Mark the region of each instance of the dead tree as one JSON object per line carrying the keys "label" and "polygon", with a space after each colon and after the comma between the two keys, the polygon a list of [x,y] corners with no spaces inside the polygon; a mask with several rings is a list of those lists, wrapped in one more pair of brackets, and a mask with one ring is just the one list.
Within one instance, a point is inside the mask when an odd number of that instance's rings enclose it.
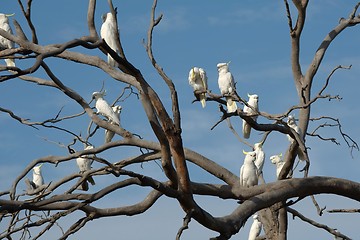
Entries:
{"label": "dead tree", "polygon": [[[358,149],[356,142],[342,130],[339,120],[328,116],[314,118],[311,114],[311,106],[320,99],[331,99],[339,97],[323,94],[334,72],[351,66],[337,66],[329,75],[322,89],[318,92],[312,91],[312,84],[326,52],[332,42],[344,29],[357,25],[360,21],[357,11],[360,3],[355,6],[347,18],[342,18],[338,24],[331,29],[319,46],[308,69],[304,70],[300,63],[300,39],[305,23],[308,1],[292,0],[297,14],[291,13],[288,1],[284,0],[288,22],[291,47],[291,62],[293,77],[297,91],[299,103],[279,115],[256,110],[256,115],[267,123],[259,123],[239,108],[232,114],[225,110],[226,103],[223,96],[207,91],[207,101],[214,106],[218,104],[222,115],[215,127],[230,118],[244,120],[255,130],[264,133],[263,143],[273,133],[288,135],[294,140],[289,144],[284,157],[284,165],[278,177],[279,181],[261,184],[248,188],[239,185],[239,176],[220,165],[219,161],[213,160],[185,147],[182,138],[181,110],[175,84],[165,72],[153,54],[153,33],[161,22],[163,15],[156,16],[157,0],[152,5],[150,24],[144,45],[151,64],[166,85],[171,101],[171,111],[165,107],[164,101],[153,88],[154,83],[144,77],[143,72],[128,60],[118,32],[116,41],[119,51],[115,52],[98,34],[94,20],[96,0],[89,0],[87,16],[88,35],[59,44],[40,45],[36,29],[31,17],[32,0],[28,0],[26,7],[18,1],[31,33],[28,37],[15,19],[15,34],[0,29],[0,35],[16,43],[17,48],[1,50],[1,58],[15,58],[16,66],[1,66],[0,83],[16,79],[41,86],[45,90],[51,88],[61,92],[82,110],[70,115],[64,115],[61,108],[55,116],[42,121],[34,121],[18,115],[15,110],[1,107],[0,111],[24,125],[65,133],[70,144],[61,144],[69,152],[62,156],[45,156],[31,161],[14,180],[12,185],[0,193],[0,223],[7,228],[0,233],[0,238],[27,237],[40,238],[47,230],[56,226],[59,220],[75,213],[82,213],[83,217],[76,219],[71,226],[63,231],[59,239],[65,239],[83,228],[88,222],[106,217],[139,215],[150,209],[159,198],[168,198],[176,201],[184,212],[184,223],[176,236],[178,240],[192,219],[208,229],[219,233],[214,239],[229,239],[236,234],[253,214],[260,212],[266,239],[287,239],[288,213],[344,239],[350,239],[333,228],[319,224],[290,207],[305,197],[312,197],[318,194],[335,194],[360,202],[360,183],[348,180],[330,177],[307,176],[311,161],[307,153],[306,140],[307,136],[314,136],[324,140],[336,142],[335,138],[324,138],[316,131],[326,125],[320,125],[312,132],[308,131],[310,122],[325,119],[332,122],[331,126],[338,127],[341,135],[351,149]],[[105,74],[119,85],[118,97],[109,105],[113,106],[124,100],[140,103],[147,118],[148,125],[143,127],[151,129],[157,140],[145,139],[134,131],[113,123],[96,112],[92,101],[88,101],[91,91],[87,96],[79,94],[81,89],[71,89],[69,80],[60,78],[49,62],[50,59],[63,60],[92,67]],[[97,163],[97,167],[81,173],[75,172],[36,188],[26,177],[37,164],[44,164],[59,167],[64,164],[75,161],[78,157],[86,157]],[[131,186],[137,186],[152,189],[142,201],[129,206],[98,207],[96,203],[104,198]],[[200,206],[195,199],[196,194],[223,199],[230,199],[240,204],[230,213],[222,216],[213,216],[205,206]],[[189,162],[220,180],[223,184],[193,182],[189,173]],[[162,178],[128,170],[132,166],[142,164],[148,162],[160,163],[163,174]],[[78,188],[90,177],[96,180],[106,177],[112,180],[95,191],[79,192]],[[299,150],[306,157],[303,178],[290,178]],[[115,150],[129,147],[138,150],[138,154],[128,157],[104,158],[101,154]],[[120,139],[98,145],[93,148],[82,150],[101,137],[104,129],[114,132]],[[295,111],[299,111],[298,125],[304,135],[300,135],[287,125],[285,119]],[[61,123],[81,120],[84,124],[76,129],[62,127]],[[119,64],[115,69],[102,59],[108,54]],[[236,94],[230,96],[241,105],[247,105],[246,101]],[[117,17],[116,9],[109,0],[110,12]],[[30,187],[24,192],[20,186],[25,180]],[[26,60],[32,64],[27,67],[19,63]],[[46,77],[37,77],[39,71],[46,72]],[[88,126],[84,135],[84,125]],[[320,214],[324,211],[319,207]]]}

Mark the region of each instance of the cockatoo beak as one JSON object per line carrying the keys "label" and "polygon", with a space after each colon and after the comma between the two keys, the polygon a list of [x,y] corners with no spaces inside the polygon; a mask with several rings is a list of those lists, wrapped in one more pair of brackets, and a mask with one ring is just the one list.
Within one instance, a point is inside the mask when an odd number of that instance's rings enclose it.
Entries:
{"label": "cockatoo beak", "polygon": [[246,155],[249,153],[243,150],[243,154]]}
{"label": "cockatoo beak", "polygon": [[15,15],[15,13],[11,14],[5,14],[6,17],[10,17]]}

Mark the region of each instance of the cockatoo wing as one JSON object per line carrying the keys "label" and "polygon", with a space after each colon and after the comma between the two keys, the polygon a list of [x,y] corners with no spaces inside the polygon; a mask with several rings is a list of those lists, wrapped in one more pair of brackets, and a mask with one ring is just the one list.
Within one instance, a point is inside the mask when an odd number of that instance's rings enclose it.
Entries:
{"label": "cockatoo wing", "polygon": [[[229,94],[233,93],[235,90],[234,80],[232,74],[229,72],[220,71],[219,73],[218,82],[219,88],[222,95]],[[230,96],[226,96],[227,107],[227,111],[230,113],[235,112],[237,109],[237,105],[235,101],[234,102]]]}
{"label": "cockatoo wing", "polygon": [[265,158],[265,154],[263,150],[262,149],[258,149],[256,152],[256,157],[255,164],[257,168],[259,173],[261,173],[263,168]]}
{"label": "cockatoo wing", "polygon": [[285,163],[286,162],[283,162],[282,160],[280,161],[276,164],[276,176],[279,177],[279,175]]}
{"label": "cockatoo wing", "polygon": [[120,121],[118,115],[117,117],[113,110],[105,100],[101,98],[99,98],[96,102],[96,104],[95,105],[99,113],[106,117],[112,122],[118,125],[120,125]]}
{"label": "cockatoo wing", "polygon": [[250,228],[248,239],[249,240],[255,240],[257,236],[259,236],[261,231],[262,225],[262,223],[256,219],[255,218]]}
{"label": "cockatoo wing", "polygon": [[201,80],[202,85],[205,91],[206,89],[207,91],[207,80],[208,80],[205,70],[201,68],[199,68],[199,72]]}
{"label": "cockatoo wing", "polygon": [[76,160],[76,162],[78,166],[81,173],[86,171],[91,170],[91,160],[87,158],[84,156],[82,157],[78,157]]}
{"label": "cockatoo wing", "polygon": [[[297,126],[297,125],[295,121],[293,116],[289,116],[288,119],[287,123],[290,128],[294,129],[295,132],[299,135],[302,140],[303,136],[301,129]],[[297,154],[300,160],[305,160],[306,158],[305,154],[299,149],[297,150]],[[288,140],[292,143],[292,142],[296,140],[294,139],[289,135],[287,135]]]}
{"label": "cockatoo wing", "polygon": [[[13,35],[12,30],[9,24],[7,15],[5,14],[0,14],[0,28],[7,32],[8,33]],[[10,41],[10,40],[0,36],[0,49],[11,49],[15,47],[14,42]],[[15,60],[10,58],[6,59],[5,60],[7,66],[15,67]]]}
{"label": "cockatoo wing", "polygon": [[111,141],[113,138],[115,134],[115,133],[107,129],[105,129],[105,143],[107,143],[111,142]]}
{"label": "cockatoo wing", "polygon": [[42,164],[39,165],[34,167],[33,168],[33,178],[32,180],[36,187],[37,188],[44,184],[44,180],[41,172],[41,168]]}
{"label": "cockatoo wing", "polygon": [[[91,170],[92,159],[89,158],[85,156],[81,156],[76,159],[76,162],[79,168],[81,174],[82,173]],[[89,188],[88,183],[89,182],[93,185],[95,185],[95,182],[91,175],[90,177],[89,175],[81,184],[78,188],[79,190],[88,191]],[[94,148],[90,145],[85,148],[85,150]]]}
{"label": "cockatoo wing", "polygon": [[[105,129],[105,143],[107,143],[111,142],[111,141],[115,134],[115,132],[113,132],[107,129]],[[117,106],[113,106],[112,109],[119,120],[119,127],[120,125],[120,115],[122,108],[120,105],[115,105]]]}
{"label": "cockatoo wing", "polygon": [[249,169],[248,183],[248,187],[254,186],[258,184],[258,175],[257,171],[258,172],[256,167],[254,163],[253,163]]}
{"label": "cockatoo wing", "polygon": [[[248,95],[249,97],[248,103],[250,107],[249,107],[245,105],[243,111],[247,114],[252,115],[256,114],[256,111],[254,110],[258,110],[258,96],[255,94],[251,95]],[[251,131],[251,127],[244,119],[243,121],[243,126],[242,131],[243,133],[243,137],[247,139],[250,137]],[[252,118],[255,122],[257,120],[257,116],[253,116]]]}
{"label": "cockatoo wing", "polygon": [[244,170],[245,166],[243,164],[240,169],[240,186],[245,186],[244,177]]}
{"label": "cockatoo wing", "polygon": [[[104,39],[108,46],[114,51],[118,53],[119,53],[119,51],[116,40],[116,25],[114,16],[110,13],[107,13],[104,21],[101,27],[100,34],[102,39]],[[108,54],[108,62],[111,66],[116,67],[118,66],[117,62],[112,58],[110,54]]]}
{"label": "cockatoo wing", "polygon": [[232,113],[237,111],[237,105],[235,101],[233,101],[232,97],[226,97],[227,107],[227,109],[228,113]]}
{"label": "cockatoo wing", "polygon": [[[207,90],[207,76],[205,71],[201,68],[199,68],[200,82],[200,83],[202,86],[202,90],[205,91]],[[199,97],[203,108],[205,108],[206,104],[206,93],[201,93]]]}
{"label": "cockatoo wing", "polygon": [[203,109],[206,105],[206,93],[196,93],[196,91],[206,91],[207,89],[207,78],[206,73],[202,68],[194,67],[190,70],[189,75],[189,83],[192,87],[194,91],[194,94],[197,100],[198,100],[201,102]]}
{"label": "cockatoo wing", "polygon": [[[297,153],[300,160],[304,161],[306,158],[305,153],[300,150],[302,149],[298,148]],[[302,140],[303,137],[302,132],[300,128],[297,126],[293,129],[299,134],[299,135]]]}
{"label": "cockatoo wing", "polygon": [[243,137],[247,139],[250,137],[251,131],[251,127],[243,118],[242,122],[243,121],[242,129]]}

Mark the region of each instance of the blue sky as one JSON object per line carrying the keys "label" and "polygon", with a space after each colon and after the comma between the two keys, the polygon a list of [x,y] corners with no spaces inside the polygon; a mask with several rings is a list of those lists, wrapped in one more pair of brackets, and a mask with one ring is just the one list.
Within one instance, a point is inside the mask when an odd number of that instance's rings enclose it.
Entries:
{"label": "blue sky", "polygon": [[[224,123],[212,130],[209,129],[220,119],[217,103],[209,102],[204,110],[199,103],[191,104],[193,94],[187,79],[190,67],[201,66],[207,71],[209,87],[214,93],[218,93],[216,63],[231,61],[230,68],[237,83],[237,91],[241,97],[256,92],[260,97],[260,110],[269,113],[282,113],[297,102],[296,92],[293,82],[289,60],[290,52],[289,30],[283,1],[208,1],[205,7],[204,1],[169,1],[159,0],[157,13],[164,13],[164,18],[155,30],[153,47],[155,58],[176,85],[180,102],[184,145],[217,162],[237,174],[243,160],[242,150],[248,148],[237,140]],[[335,73],[326,92],[333,95],[339,94],[344,100],[336,101],[319,100],[312,108],[313,117],[326,115],[341,119],[343,130],[359,143],[360,130],[357,124],[357,118],[360,114],[358,107],[358,97],[360,65],[359,52],[360,26],[347,29],[332,43],[316,76],[314,84],[314,93],[320,89],[331,70],[338,65],[352,65],[351,70],[340,70]],[[42,128],[38,130],[19,124],[4,113],[0,113],[1,132],[0,137],[0,191],[9,188],[14,178],[33,160],[48,155],[65,155],[67,150],[52,142],[67,144],[72,141],[72,137],[56,130]],[[69,239],[99,239],[105,231],[109,234],[107,239],[118,239],[120,234],[125,239],[143,239],[147,236],[154,236],[158,239],[173,239],[181,225],[184,214],[176,201],[162,198],[147,212],[142,215],[133,217],[118,217],[94,221]],[[129,1],[114,1],[114,6],[118,7],[118,16],[121,39],[128,59],[135,65],[164,100],[164,104],[171,110],[167,87],[151,66],[142,43],[148,29],[152,0]],[[63,106],[62,116],[81,112],[81,108],[66,98],[62,92],[22,82],[16,79],[0,84],[0,106],[14,111],[17,115],[36,121],[54,117]],[[40,44],[61,43],[87,34],[86,16],[87,10],[87,1],[76,1],[64,0],[60,3],[52,1],[33,1],[33,21],[37,29]],[[310,175],[326,175],[360,181],[358,173],[360,156],[357,151],[351,156],[345,143],[335,129],[324,129],[321,133],[327,137],[337,137],[341,146],[308,137],[307,141],[311,162]],[[347,17],[357,1],[320,0],[310,2],[301,44],[301,62],[304,72],[311,61],[314,53],[327,33],[336,26],[340,17]],[[56,59],[46,61],[62,81],[90,101],[92,92],[99,90],[104,82],[107,93],[106,99],[111,103],[125,86],[113,80],[99,70]],[[299,210],[306,210],[304,214],[332,227],[355,239],[359,238],[359,232],[349,225],[355,221],[359,221],[359,216],[352,214],[328,214],[318,217],[310,199],[305,199],[294,207]],[[133,96],[121,103],[123,107],[121,122],[124,127],[150,140],[154,139],[153,133],[147,130],[148,125],[138,100]],[[285,136],[273,133],[265,144],[266,159],[264,174],[267,182],[275,181],[275,168],[269,161],[269,156],[286,151],[288,144]],[[333,239],[327,232],[310,227],[298,220],[289,218],[289,239]],[[98,206],[111,207],[141,201],[147,192],[136,187],[112,195],[100,202]],[[216,216],[230,213],[237,205],[235,201],[224,201],[202,197],[195,197],[205,209]],[[53,181],[76,171],[74,161],[56,167],[46,164],[43,169],[46,182]],[[321,206],[327,205],[327,209],[359,207],[355,202],[333,196],[320,196],[319,201]],[[217,234],[202,227],[193,220],[181,239],[206,239]],[[16,1],[3,0],[0,12],[15,13],[14,18],[29,32]],[[102,156],[113,162],[138,153],[136,149],[113,149]],[[85,134],[89,121],[87,115],[74,122],[68,121],[60,125],[76,132]],[[155,163],[146,163],[141,166],[134,166],[133,170],[162,179],[162,172]],[[220,182],[201,170],[190,164],[191,180],[196,181]],[[98,1],[96,12],[96,25],[99,31],[101,24],[101,15],[109,10],[106,1]],[[243,229],[231,239],[242,239],[247,237],[250,222]],[[94,191],[114,180],[110,178],[98,178]],[[263,137],[253,130],[249,143],[254,143]],[[96,147],[103,142],[103,136],[100,132],[92,141]],[[60,229],[48,232],[48,239],[59,237]],[[233,118],[232,123],[236,130],[240,130],[241,120]],[[105,58],[100,51],[88,51],[73,49]],[[17,66],[28,67],[31,61],[23,61]],[[75,219],[71,218],[62,223],[64,228]],[[33,75],[46,78],[42,71]],[[316,124],[311,123],[309,130],[315,129]],[[259,122],[267,122],[262,117]],[[296,177],[302,175],[296,171]]]}

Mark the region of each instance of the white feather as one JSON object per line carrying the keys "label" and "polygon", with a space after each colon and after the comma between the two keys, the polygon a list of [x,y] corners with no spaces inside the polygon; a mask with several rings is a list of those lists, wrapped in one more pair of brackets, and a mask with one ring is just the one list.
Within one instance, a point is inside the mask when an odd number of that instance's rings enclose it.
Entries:
{"label": "white feather", "polygon": [[[89,158],[86,156],[81,156],[76,159],[77,166],[79,167],[80,173],[82,173],[86,171],[91,170],[91,167],[93,160]],[[91,144],[84,149],[85,150],[93,149],[94,148]]]}
{"label": "white feather", "polygon": [[[249,97],[249,99],[247,103],[252,107],[254,108],[254,110],[251,108],[245,105],[243,110],[244,112],[245,113],[249,115],[253,115],[257,113],[258,109],[258,95],[254,94],[252,95],[248,95]],[[243,137],[247,139],[248,137],[249,139],[251,131],[251,127],[244,119],[243,122],[243,127],[242,129],[243,133]],[[253,116],[252,118],[255,122],[257,120],[257,116]],[[257,111],[254,111],[255,110]]]}
{"label": "white feather", "polygon": [[41,170],[42,164],[39,165],[34,167],[33,168],[33,177],[32,182],[34,183],[35,187],[36,188],[37,188],[43,185],[44,183],[44,181]]}
{"label": "white feather", "polygon": [[[116,133],[107,129],[105,129],[105,143],[107,143],[111,142],[111,141],[115,134]],[[115,105],[117,106],[113,106],[112,108],[115,114],[118,116],[120,122],[120,115],[122,108],[120,105]]]}
{"label": "white feather", "polygon": [[120,120],[108,103],[103,99],[103,95],[105,94],[98,92],[94,92],[92,95],[93,99],[95,99],[95,106],[97,110],[97,113],[102,115],[105,117],[114,124],[118,125],[119,127],[120,123]]}
{"label": "white feather", "polygon": [[[303,135],[301,130],[297,125],[295,120],[293,116],[289,115],[291,116],[288,116],[287,124],[290,128],[294,129],[295,132],[299,135],[300,139],[303,139]],[[305,156],[303,152],[298,148],[297,154],[300,160],[305,160]],[[288,140],[292,143],[294,141],[296,141],[289,135],[287,135]]]}
{"label": "white feather", "polygon": [[[1,13],[0,16],[0,28],[10,34],[13,34],[10,26],[9,23],[7,15]],[[0,49],[10,49],[14,48],[14,42],[10,41],[10,40],[0,36]],[[15,66],[15,60],[13,59],[7,58],[9,59],[5,59],[6,65],[9,66]]]}
{"label": "white feather", "polygon": [[[103,16],[104,20],[104,21],[101,27],[100,34],[102,39],[104,39],[108,46],[114,51],[118,53],[119,53],[119,50],[118,45],[116,39],[116,25],[115,18],[110,12]],[[118,66],[117,62],[108,54],[108,62],[111,66],[116,67]]]}
{"label": "white feather", "polygon": [[283,166],[285,163],[281,158],[282,154],[278,154],[280,155],[274,155],[270,157],[271,163],[275,164],[276,166],[276,176],[279,177],[279,175],[283,167]]}
{"label": "white feather", "polygon": [[206,91],[207,89],[207,76],[205,70],[201,68],[195,67],[194,67],[190,70],[189,74],[189,78],[188,76],[189,83],[192,87],[194,91],[194,93],[197,99],[199,99],[201,103],[203,108],[206,106],[206,93],[195,94],[195,91]]}
{"label": "white feather", "polygon": [[[82,174],[87,171],[91,170],[91,166],[93,162],[93,159],[89,158],[88,154],[83,156],[81,156],[76,159],[76,162],[80,172]],[[87,191],[88,189],[88,183],[86,182],[90,182],[93,185],[95,185],[95,183],[94,179],[90,176],[79,186],[79,189]],[[85,150],[93,149],[94,148],[91,144],[84,149]]]}
{"label": "white feather", "polygon": [[248,152],[245,157],[243,165],[241,166],[240,173],[240,185],[245,187],[249,187],[254,186],[258,184],[258,181],[257,168],[254,162],[256,158],[256,153],[254,152]]}
{"label": "white feather", "polygon": [[260,174],[262,171],[264,165],[265,155],[265,154],[262,148],[262,143],[255,143],[254,146],[254,150],[256,154],[255,164],[258,170],[258,174]]}
{"label": "white feather", "polygon": [[[236,91],[235,86],[234,80],[233,76],[229,70],[229,63],[220,63],[216,65],[219,73],[218,80],[218,82],[219,88],[222,95],[227,95],[232,93]],[[237,106],[236,102],[232,100],[233,99],[229,96],[226,97],[227,105],[227,111],[230,113],[234,112],[237,110]]]}
{"label": "white feather", "polygon": [[248,239],[249,240],[255,240],[260,234],[262,227],[262,223],[260,222],[257,214],[253,215],[253,222],[250,228]]}

